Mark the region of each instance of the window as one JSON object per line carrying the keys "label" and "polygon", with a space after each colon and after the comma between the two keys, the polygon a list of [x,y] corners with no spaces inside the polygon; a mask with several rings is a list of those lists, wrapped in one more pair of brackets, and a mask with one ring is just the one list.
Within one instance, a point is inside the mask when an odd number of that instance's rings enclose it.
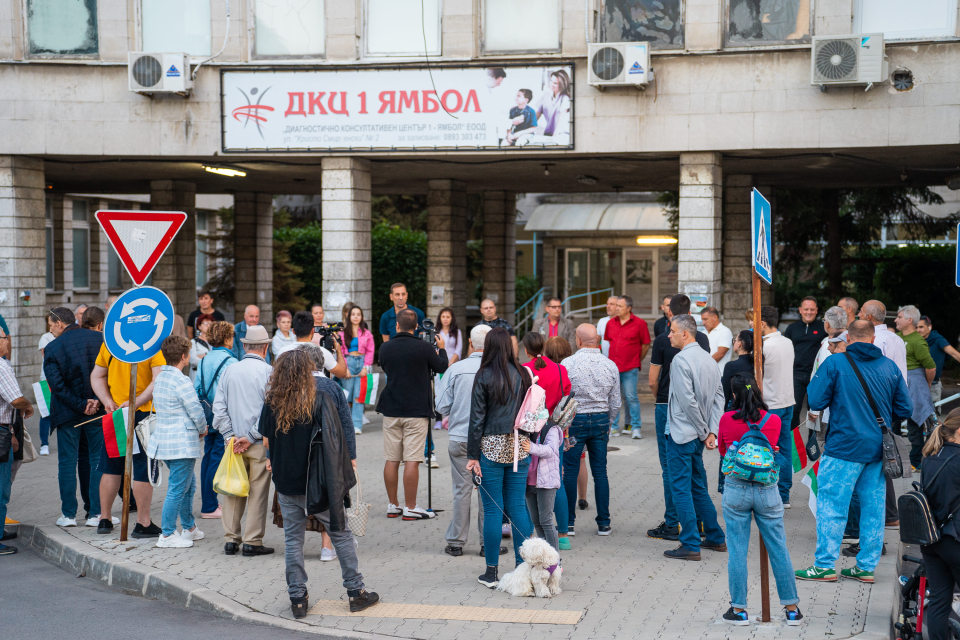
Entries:
{"label": "window", "polygon": [[923,39],[955,36],[957,7],[957,0],[912,0],[908,4],[898,0],[855,0],[853,33],[883,33],[886,39]]}
{"label": "window", "polygon": [[255,57],[317,56],[322,56],[325,52],[325,0],[257,0],[254,7],[255,15]]}
{"label": "window", "polygon": [[441,55],[440,16],[440,0],[366,0],[366,54],[370,56],[408,56]]}
{"label": "window", "polygon": [[194,56],[209,56],[211,52],[211,13],[209,0],[142,0],[142,50],[146,52],[184,52]]}
{"label": "window", "polygon": [[108,243],[108,289],[119,289],[123,288],[122,276],[123,270],[123,266],[119,257],[112,245]]}
{"label": "window", "polygon": [[645,41],[653,43],[657,48],[679,48],[683,46],[683,7],[682,0],[606,0],[604,4],[603,17],[604,42],[634,42]]}
{"label": "window", "polygon": [[811,33],[811,0],[728,0],[728,7],[726,42],[728,46],[738,46],[758,44],[778,44],[796,42],[809,42]]}
{"label": "window", "polygon": [[208,213],[205,211],[197,211],[196,228],[196,286],[199,288],[205,286],[208,280],[208,257],[207,253],[208,249]]}
{"label": "window", "polygon": [[513,0],[484,0],[483,29],[483,47],[485,53],[534,52],[551,52],[560,50],[560,0],[527,0],[520,2]]}
{"label": "window", "polygon": [[96,56],[98,51],[97,0],[25,0],[27,31],[27,56]]}
{"label": "window", "polygon": [[54,258],[55,253],[54,242],[53,211],[53,202],[50,198],[45,200],[45,246],[46,288],[50,290],[55,289]]}
{"label": "window", "polygon": [[87,201],[75,200],[72,203],[72,215],[73,227],[72,231],[73,253],[73,288],[89,288],[90,284],[90,230],[88,206]]}

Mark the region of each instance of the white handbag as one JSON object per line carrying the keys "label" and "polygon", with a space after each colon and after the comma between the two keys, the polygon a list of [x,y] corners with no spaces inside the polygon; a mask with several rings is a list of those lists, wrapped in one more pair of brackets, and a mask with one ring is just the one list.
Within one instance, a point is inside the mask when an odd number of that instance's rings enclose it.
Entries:
{"label": "white handbag", "polygon": [[[135,432],[139,445],[144,453],[147,453],[150,439],[157,426],[157,416],[152,410],[148,416],[135,425]],[[148,456],[148,476],[151,486],[155,487],[159,487],[162,482],[161,462]]]}
{"label": "white handbag", "polygon": [[360,486],[359,477],[357,479],[357,497],[355,501],[352,501],[351,507],[345,509],[347,520],[351,530],[356,536],[364,536],[371,504],[362,502],[362,491]]}

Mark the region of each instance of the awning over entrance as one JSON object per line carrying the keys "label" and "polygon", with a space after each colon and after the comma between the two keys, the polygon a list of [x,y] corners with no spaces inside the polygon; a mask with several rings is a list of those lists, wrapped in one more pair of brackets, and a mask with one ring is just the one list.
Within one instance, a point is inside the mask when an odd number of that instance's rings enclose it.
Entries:
{"label": "awning over entrance", "polygon": [[671,231],[665,210],[656,202],[637,202],[631,203],[578,204],[541,204],[531,214],[525,229],[531,231]]}

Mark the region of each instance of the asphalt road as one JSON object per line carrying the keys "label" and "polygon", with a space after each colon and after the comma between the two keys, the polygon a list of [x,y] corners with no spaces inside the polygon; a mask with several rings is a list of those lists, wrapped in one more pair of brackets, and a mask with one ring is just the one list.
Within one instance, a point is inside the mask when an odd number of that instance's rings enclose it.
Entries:
{"label": "asphalt road", "polygon": [[223,619],[179,608],[169,604],[140,597],[124,595],[88,578],[78,578],[21,549],[17,555],[0,557],[0,638],[7,640],[100,640],[117,637],[150,639],[165,638],[202,638],[206,640],[283,640],[328,637],[309,633],[302,633]]}

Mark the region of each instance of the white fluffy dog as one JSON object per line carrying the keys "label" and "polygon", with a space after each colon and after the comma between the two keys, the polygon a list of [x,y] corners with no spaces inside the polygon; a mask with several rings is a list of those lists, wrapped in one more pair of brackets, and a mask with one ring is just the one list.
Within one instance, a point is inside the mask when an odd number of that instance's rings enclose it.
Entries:
{"label": "white fluffy dog", "polygon": [[[560,560],[559,553],[542,538],[530,537],[520,546],[520,556],[524,561],[514,571],[503,576],[500,580],[496,588],[515,596],[529,597],[534,596],[542,598],[552,597],[561,593],[560,583],[562,568],[558,566]],[[548,569],[552,567],[556,567],[552,573]]]}

